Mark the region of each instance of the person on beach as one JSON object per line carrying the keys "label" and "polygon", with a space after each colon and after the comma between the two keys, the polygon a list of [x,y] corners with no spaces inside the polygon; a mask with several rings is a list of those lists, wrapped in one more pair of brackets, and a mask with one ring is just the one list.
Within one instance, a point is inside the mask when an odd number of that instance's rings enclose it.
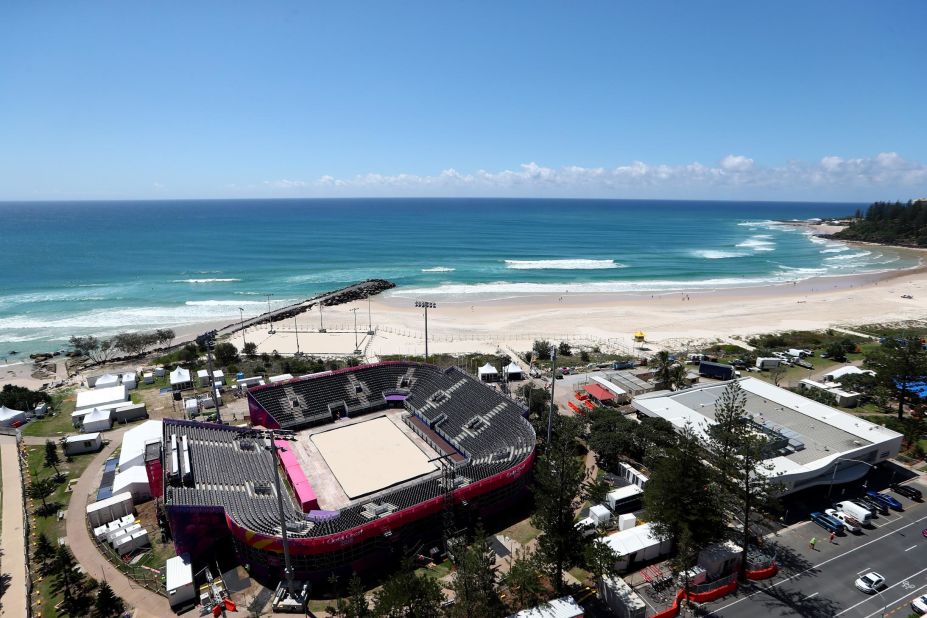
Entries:
{"label": "person on beach", "polygon": [[816,537],[812,537],[809,542],[809,548],[814,551],[817,540]]}

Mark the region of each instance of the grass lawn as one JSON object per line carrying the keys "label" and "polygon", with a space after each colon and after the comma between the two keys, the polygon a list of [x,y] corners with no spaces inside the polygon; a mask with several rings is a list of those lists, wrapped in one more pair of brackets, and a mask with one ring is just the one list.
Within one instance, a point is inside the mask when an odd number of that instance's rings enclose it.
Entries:
{"label": "grass lawn", "polygon": [[539,531],[531,525],[530,520],[526,518],[500,531],[498,534],[509,537],[517,541],[523,545],[534,539],[539,535]]}
{"label": "grass lawn", "polygon": [[[49,504],[54,503],[60,504],[60,508],[66,508],[71,495],[67,491],[67,481],[79,478],[97,453],[90,453],[73,456],[71,462],[67,462],[59,449],[59,456],[63,459],[57,468],[66,478],[45,501]],[[53,593],[51,578],[44,578],[40,576],[35,565],[30,565],[34,582],[33,604],[37,608],[41,608],[43,618],[55,618],[58,614],[53,607],[61,601],[61,596]],[[33,501],[31,513],[31,528],[34,534],[33,538],[37,538],[38,534],[44,533],[53,544],[57,544],[58,538],[65,536],[65,520],[59,521],[55,513],[45,517],[34,514],[36,505],[41,506],[41,501]],[[42,479],[54,476],[54,469],[44,467],[45,446],[30,446],[26,448],[27,459],[26,474],[33,479]]]}
{"label": "grass lawn", "polygon": [[32,420],[23,427],[22,432],[24,436],[61,436],[75,431],[71,421],[71,414],[74,410],[76,403],[76,395],[70,390],[61,393],[55,394],[51,408],[54,414],[41,419]]}

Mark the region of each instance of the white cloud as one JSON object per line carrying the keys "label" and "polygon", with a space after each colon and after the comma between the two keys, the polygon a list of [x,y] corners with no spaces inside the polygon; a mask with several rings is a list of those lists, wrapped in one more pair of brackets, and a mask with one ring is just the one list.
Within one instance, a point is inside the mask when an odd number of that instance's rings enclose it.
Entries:
{"label": "white cloud", "polygon": [[927,165],[905,159],[892,151],[869,158],[845,158],[829,154],[816,163],[794,161],[778,166],[761,166],[748,156],[728,154],[711,166],[697,162],[682,165],[653,164],[637,161],[612,167],[586,167],[571,165],[555,168],[529,162],[512,169],[490,171],[481,169],[469,174],[450,167],[432,175],[367,173],[344,179],[326,175],[314,181],[283,179],[263,182],[264,188],[293,195],[326,196],[533,196],[696,198],[785,199],[840,199],[844,200],[901,199],[927,193]]}

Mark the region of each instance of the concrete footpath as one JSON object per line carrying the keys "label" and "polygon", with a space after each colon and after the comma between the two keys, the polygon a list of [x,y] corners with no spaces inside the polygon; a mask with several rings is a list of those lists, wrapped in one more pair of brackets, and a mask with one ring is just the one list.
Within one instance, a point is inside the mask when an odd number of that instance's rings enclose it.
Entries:
{"label": "concrete footpath", "polygon": [[159,595],[135,583],[111,565],[98,550],[86,525],[86,509],[89,495],[102,478],[102,465],[122,442],[122,435],[127,428],[107,433],[107,439],[111,441],[91,462],[73,489],[67,512],[66,523],[66,536],[71,550],[75,558],[86,570],[89,575],[97,579],[104,577],[116,594],[126,602],[127,606],[135,608],[134,617],[139,618],[162,618],[173,615],[166,598]]}
{"label": "concrete footpath", "polygon": [[17,442],[14,436],[0,435],[0,466],[2,470],[2,535],[0,535],[0,546],[2,553],[0,560],[0,576],[5,579],[6,588],[0,601],[0,617],[18,617],[27,616],[26,568],[25,559],[24,520],[22,482]]}

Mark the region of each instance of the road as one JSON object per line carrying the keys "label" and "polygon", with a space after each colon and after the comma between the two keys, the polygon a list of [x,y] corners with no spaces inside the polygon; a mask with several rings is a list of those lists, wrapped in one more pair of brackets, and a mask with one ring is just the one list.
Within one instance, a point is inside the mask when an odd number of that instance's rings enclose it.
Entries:
{"label": "road", "polygon": [[[903,513],[892,512],[873,521],[876,527],[864,530],[862,534],[837,537],[835,544],[828,543],[828,532],[810,522],[795,526],[780,534],[777,542],[782,570],[776,578],[739,590],[736,594],[702,606],[702,615],[729,618],[765,616],[804,616],[816,618],[869,618],[893,615],[907,616],[910,612],[910,600],[919,595],[927,594],[927,539],[921,533],[927,527],[927,503],[915,503],[893,494],[906,506]],[[867,595],[854,587],[855,579],[871,569],[886,578],[887,588],[879,595]],[[818,540],[815,550],[809,549],[809,540],[815,536]]]}

